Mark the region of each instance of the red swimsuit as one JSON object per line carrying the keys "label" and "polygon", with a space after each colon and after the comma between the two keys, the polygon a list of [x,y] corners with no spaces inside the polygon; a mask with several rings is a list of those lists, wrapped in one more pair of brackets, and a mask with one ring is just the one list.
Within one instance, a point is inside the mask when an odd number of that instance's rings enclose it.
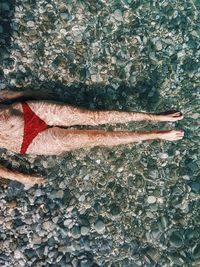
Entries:
{"label": "red swimsuit", "polygon": [[50,126],[48,125],[33,112],[27,103],[22,103],[23,110],[24,116],[24,131],[23,142],[22,142],[20,154],[25,154],[29,146],[35,137],[41,132],[52,126]]}

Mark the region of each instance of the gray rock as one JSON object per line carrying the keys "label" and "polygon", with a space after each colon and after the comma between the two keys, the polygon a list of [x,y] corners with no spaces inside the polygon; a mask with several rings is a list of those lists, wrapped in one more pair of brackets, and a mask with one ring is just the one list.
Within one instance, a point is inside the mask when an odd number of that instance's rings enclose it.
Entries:
{"label": "gray rock", "polygon": [[66,219],[63,224],[68,227],[72,222],[72,220],[70,219]]}
{"label": "gray rock", "polygon": [[64,20],[68,19],[68,17],[69,17],[67,13],[62,13],[61,12],[60,17]]}
{"label": "gray rock", "polygon": [[200,259],[200,244],[197,244],[193,249],[193,255],[194,259]]}
{"label": "gray rock", "polygon": [[92,267],[93,263],[91,260],[87,259],[83,259],[82,261],[81,259],[80,266],[81,267]]}
{"label": "gray rock", "polygon": [[97,220],[95,224],[94,225],[94,229],[100,234],[102,234],[105,230],[105,225],[103,221],[101,220]]}
{"label": "gray rock", "polygon": [[163,47],[162,48],[162,44],[161,41],[157,41],[155,45],[155,47],[157,51],[161,51]]}
{"label": "gray rock", "polygon": [[74,226],[71,231],[72,237],[76,239],[77,239],[81,236],[80,227],[78,226]]}
{"label": "gray rock", "polygon": [[190,186],[193,192],[197,193],[200,192],[200,183],[197,181],[195,181],[191,183]]}
{"label": "gray rock", "polygon": [[38,197],[42,195],[43,194],[41,189],[37,189],[35,192],[35,197]]}
{"label": "gray rock", "polygon": [[55,194],[55,198],[60,198],[58,199],[63,198],[64,194],[64,191],[62,190],[58,190]]}
{"label": "gray rock", "polygon": [[116,9],[114,12],[114,16],[117,21],[122,21],[123,20],[122,11],[120,9]]}
{"label": "gray rock", "polygon": [[55,227],[54,223],[50,221],[47,221],[43,223],[42,226],[44,230],[48,231],[48,232],[53,230]]}
{"label": "gray rock", "polygon": [[36,26],[35,25],[34,21],[28,21],[27,24],[27,26],[32,28],[32,27]]}
{"label": "gray rock", "polygon": [[0,59],[3,60],[9,58],[10,55],[9,55],[8,51],[4,48],[0,48]]}
{"label": "gray rock", "polygon": [[182,236],[177,232],[175,230],[170,236],[169,241],[171,246],[174,247],[178,248],[182,246],[183,244]]}
{"label": "gray rock", "polygon": [[81,235],[87,235],[90,229],[88,228],[90,227],[82,226],[81,229]]}

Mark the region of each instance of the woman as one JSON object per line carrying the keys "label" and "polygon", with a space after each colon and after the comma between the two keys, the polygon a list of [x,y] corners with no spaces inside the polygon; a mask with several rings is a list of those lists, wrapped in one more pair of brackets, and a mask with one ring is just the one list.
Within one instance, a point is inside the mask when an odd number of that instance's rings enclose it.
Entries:
{"label": "woman", "polygon": [[[66,127],[77,125],[89,125],[96,126],[102,124],[125,123],[125,122],[146,120],[151,121],[169,121],[173,122],[184,118],[180,112],[173,112],[166,114],[160,114],[112,111],[94,111],[78,108],[54,101],[40,100],[29,100],[29,101],[0,106],[0,147],[10,150],[16,153],[25,154],[48,155],[59,155],[67,151],[82,148],[100,146],[113,146],[149,140],[158,139],[173,141],[182,139],[184,135],[183,131],[170,130],[164,131],[140,132],[114,131],[92,130],[80,130],[64,129],[59,126]],[[44,179],[40,177],[29,176],[18,172],[13,172],[0,165],[0,177],[8,179],[16,180],[25,184],[31,185],[44,183]],[[13,97],[11,92],[7,91],[4,95],[4,100],[10,98],[22,96],[22,92],[14,92]],[[26,96],[31,96],[30,90]]]}

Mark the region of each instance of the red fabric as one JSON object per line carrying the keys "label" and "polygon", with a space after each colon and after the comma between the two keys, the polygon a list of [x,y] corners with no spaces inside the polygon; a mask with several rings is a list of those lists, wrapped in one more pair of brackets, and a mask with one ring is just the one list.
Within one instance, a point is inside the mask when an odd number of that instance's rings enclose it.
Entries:
{"label": "red fabric", "polygon": [[41,132],[48,128],[49,126],[33,112],[27,103],[22,103],[23,110],[24,116],[24,131],[23,142],[22,142],[20,154],[25,154],[29,146],[35,137]]}

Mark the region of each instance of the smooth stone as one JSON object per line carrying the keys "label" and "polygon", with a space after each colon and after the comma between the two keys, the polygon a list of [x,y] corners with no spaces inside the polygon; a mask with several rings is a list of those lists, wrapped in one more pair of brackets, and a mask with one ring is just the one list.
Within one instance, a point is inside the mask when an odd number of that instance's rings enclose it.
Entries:
{"label": "smooth stone", "polygon": [[[9,58],[10,55],[9,54],[6,49],[2,48],[0,48],[0,60],[3,60]],[[9,70],[4,69],[4,73],[7,74],[9,73]]]}
{"label": "smooth stone", "polygon": [[5,223],[5,225],[6,229],[10,230],[13,226],[13,221],[12,220]]}
{"label": "smooth stone", "polygon": [[19,267],[24,267],[26,264],[24,260],[21,259],[18,261]]}
{"label": "smooth stone", "polygon": [[97,223],[94,224],[94,229],[98,232],[96,233],[102,234],[103,233],[105,229],[105,225],[103,221],[99,220],[95,222]]}
{"label": "smooth stone", "polygon": [[26,249],[24,252],[25,256],[29,259],[33,258],[33,257],[37,256],[36,251],[35,249],[29,248],[31,249]]}
{"label": "smooth stone", "polygon": [[74,41],[80,43],[82,40],[82,34],[78,34],[80,35],[76,35],[74,38]]}
{"label": "smooth stone", "polygon": [[59,220],[59,216],[55,216],[57,217],[52,218],[52,220],[56,225]]}
{"label": "smooth stone", "polygon": [[14,257],[15,259],[19,259],[23,257],[23,253],[22,255],[21,251],[19,251],[18,249],[14,251]]}
{"label": "smooth stone", "polygon": [[36,24],[32,21],[28,21],[27,24],[28,27],[34,27],[35,25]]}
{"label": "smooth stone", "polygon": [[191,115],[191,118],[196,119],[198,119],[200,116],[200,114],[196,113],[195,113]]}
{"label": "smooth stone", "polygon": [[64,194],[64,191],[62,190],[58,190],[55,195],[56,198],[63,198]]}
{"label": "smooth stone", "polygon": [[157,51],[161,51],[163,47],[162,48],[162,44],[161,41],[157,41],[155,45],[155,47]]}
{"label": "smooth stone", "polygon": [[35,197],[38,197],[42,195],[42,190],[41,189],[37,189],[35,192]]}
{"label": "smooth stone", "polygon": [[68,32],[64,29],[61,29],[60,32],[60,33],[64,35]]}
{"label": "smooth stone", "polygon": [[121,172],[125,169],[122,167],[121,167],[116,171]]}
{"label": "smooth stone", "polygon": [[200,259],[200,246],[198,243],[193,250],[193,257],[196,259]]}
{"label": "smooth stone", "polygon": [[192,182],[190,186],[193,192],[198,193],[200,190],[200,183],[196,181]]}
{"label": "smooth stone", "polygon": [[166,153],[162,153],[161,155],[160,153],[160,158],[163,159],[167,159],[168,158],[168,154]]}
{"label": "smooth stone", "polygon": [[65,183],[62,181],[59,185],[60,190],[61,189],[65,189],[66,187]]}
{"label": "smooth stone", "polygon": [[112,204],[110,207],[110,211],[113,216],[117,216],[121,213],[121,209],[120,206],[116,205],[117,204]]}
{"label": "smooth stone", "polygon": [[78,199],[80,202],[84,202],[85,200],[85,195],[81,195]]}
{"label": "smooth stone", "polygon": [[149,54],[149,58],[155,63],[159,62],[158,61],[156,57],[154,52],[150,52]]}
{"label": "smooth stone", "polygon": [[80,229],[78,226],[74,226],[71,231],[72,237],[76,239],[77,239],[81,236]]}
{"label": "smooth stone", "polygon": [[120,9],[116,9],[114,12],[114,16],[117,21],[122,21],[123,19],[122,13]]}
{"label": "smooth stone", "polygon": [[42,226],[44,230],[48,231],[52,231],[54,228],[55,226],[51,221],[47,221],[43,223]]}
{"label": "smooth stone", "polygon": [[188,168],[193,172],[199,171],[197,170],[199,169],[197,163],[193,161],[188,164],[187,165]]}
{"label": "smooth stone", "polygon": [[42,240],[42,238],[38,236],[34,236],[32,240],[32,243],[35,244],[40,244]]}
{"label": "smooth stone", "polygon": [[60,228],[60,233],[63,238],[66,238],[67,234],[68,236],[68,231],[67,231],[62,228]]}
{"label": "smooth stone", "polygon": [[94,74],[90,76],[92,77],[91,78],[92,82],[97,82],[98,77],[99,76]]}
{"label": "smooth stone", "polygon": [[185,52],[183,49],[182,51],[180,51],[177,53],[177,57],[180,58],[184,57],[186,53]]}
{"label": "smooth stone", "polygon": [[92,260],[84,259],[82,261],[81,259],[80,266],[81,267],[92,267],[93,265],[94,264],[90,261]]}
{"label": "smooth stone", "polygon": [[156,202],[156,197],[152,196],[148,196],[147,201],[149,204],[152,204]]}
{"label": "smooth stone", "polygon": [[173,232],[170,237],[169,240],[170,243],[172,247],[174,247],[178,248],[182,246],[183,242],[183,241],[179,233],[175,232]]}
{"label": "smooth stone", "polygon": [[90,229],[88,228],[90,227],[82,226],[81,229],[81,235],[87,235]]}
{"label": "smooth stone", "polygon": [[65,20],[66,19],[68,18],[68,14],[66,13],[62,13],[61,12],[60,17]]}
{"label": "smooth stone", "polygon": [[72,222],[72,220],[70,219],[66,219],[63,224],[65,225],[63,226],[69,226]]}
{"label": "smooth stone", "polygon": [[0,84],[0,90],[5,89],[6,88],[6,84],[2,84],[4,83]]}

